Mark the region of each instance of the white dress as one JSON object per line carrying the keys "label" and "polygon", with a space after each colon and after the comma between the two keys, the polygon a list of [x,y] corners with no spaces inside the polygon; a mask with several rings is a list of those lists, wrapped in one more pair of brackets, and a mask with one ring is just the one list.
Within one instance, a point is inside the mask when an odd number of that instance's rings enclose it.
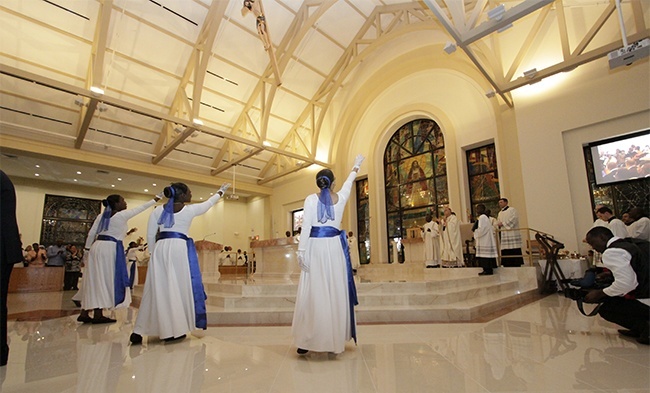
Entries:
{"label": "white dress", "polygon": [[163,211],[164,206],[158,206],[151,215],[148,223],[147,238],[151,254],[141,303],[134,328],[134,334],[156,336],[162,338],[179,337],[195,329],[196,321],[187,245],[186,240],[178,238],[156,240],[156,232],[179,232],[187,235],[189,228],[194,217],[204,214],[220,199],[220,195],[216,192],[212,197],[202,203],[186,205],[178,212],[174,214],[174,225],[168,229],[157,223]]}
{"label": "white dress", "polygon": [[317,219],[318,194],[313,194],[307,197],[304,204],[304,212],[301,238],[298,249],[305,252],[305,263],[309,265],[309,272],[301,271],[292,325],[292,333],[295,345],[299,348],[320,352],[342,353],[345,349],[345,342],[351,339],[351,324],[348,286],[347,265],[340,237],[318,238],[309,237],[312,226],[330,226],[339,229],[345,205],[348,199],[356,172],[352,171],[338,193],[338,202],[334,205],[335,219],[322,224]]}
{"label": "white dress", "polygon": [[350,236],[352,237],[348,237],[348,243],[349,251],[351,262],[352,269],[358,269],[360,266],[360,259],[357,240],[355,236]]}
{"label": "white dress", "polygon": [[423,225],[423,230],[422,235],[424,242],[424,250],[425,266],[436,266],[440,265],[440,254],[439,227],[437,223],[433,221],[428,222]]}
{"label": "white dress", "polygon": [[131,293],[127,287],[125,301],[116,306],[115,301],[114,288],[116,253],[116,242],[105,240],[95,240],[97,235],[105,235],[113,237],[119,241],[123,240],[128,229],[128,220],[144,211],[155,204],[156,200],[152,200],[135,208],[118,212],[111,216],[108,229],[100,233],[97,232],[101,218],[101,213],[95,220],[88,235],[85,247],[90,248],[87,265],[84,273],[81,294],[82,309],[88,310],[98,308],[110,309],[115,308],[128,307],[131,302]]}

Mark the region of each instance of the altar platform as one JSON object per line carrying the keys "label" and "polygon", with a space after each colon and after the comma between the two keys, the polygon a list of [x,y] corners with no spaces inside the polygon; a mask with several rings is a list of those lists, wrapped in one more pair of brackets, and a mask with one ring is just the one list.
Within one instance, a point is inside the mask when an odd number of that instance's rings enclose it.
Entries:
{"label": "altar platform", "polygon": [[[481,322],[500,312],[515,309],[539,298],[538,285],[538,267],[498,268],[493,276],[478,276],[481,268],[445,268],[427,269],[419,264],[362,265],[355,277],[359,301],[356,311],[358,324],[448,322]],[[204,274],[203,279],[207,296],[208,325],[212,326],[291,325],[299,276],[295,274],[283,277],[252,276],[239,278]],[[134,300],[141,296],[142,286],[134,288]]]}

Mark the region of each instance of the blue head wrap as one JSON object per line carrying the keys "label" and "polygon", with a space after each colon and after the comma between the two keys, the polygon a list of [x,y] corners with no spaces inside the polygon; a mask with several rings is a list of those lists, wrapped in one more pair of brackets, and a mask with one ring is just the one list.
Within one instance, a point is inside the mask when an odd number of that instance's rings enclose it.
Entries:
{"label": "blue head wrap", "polygon": [[166,204],[164,205],[163,212],[160,217],[158,221],[158,225],[162,225],[166,228],[169,228],[173,226],[175,222],[174,217],[174,206],[175,192],[174,187],[168,187],[171,191],[171,196],[168,200]]}
{"label": "blue head wrap", "polygon": [[325,223],[329,220],[335,220],[335,214],[331,197],[329,189],[331,185],[331,182],[329,178],[325,176],[321,176],[316,180],[324,179],[327,183],[326,187],[322,188],[320,193],[318,197],[319,199],[317,215],[318,222]]}
{"label": "blue head wrap", "polygon": [[112,213],[112,209],[109,203],[107,201],[107,204],[105,208],[99,223],[99,227],[96,233],[100,233],[105,231],[108,230]]}

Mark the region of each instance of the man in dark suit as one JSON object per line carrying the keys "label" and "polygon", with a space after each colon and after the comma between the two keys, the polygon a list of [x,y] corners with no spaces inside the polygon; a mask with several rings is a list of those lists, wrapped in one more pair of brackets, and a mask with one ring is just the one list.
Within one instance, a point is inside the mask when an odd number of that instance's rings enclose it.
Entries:
{"label": "man in dark suit", "polygon": [[20,263],[23,259],[20,236],[17,223],[16,214],[16,197],[14,185],[6,174],[0,170],[0,273],[1,293],[0,295],[2,303],[1,314],[1,330],[0,334],[1,338],[0,349],[0,366],[6,366],[8,359],[9,347],[7,341],[7,296],[10,276],[15,263]]}

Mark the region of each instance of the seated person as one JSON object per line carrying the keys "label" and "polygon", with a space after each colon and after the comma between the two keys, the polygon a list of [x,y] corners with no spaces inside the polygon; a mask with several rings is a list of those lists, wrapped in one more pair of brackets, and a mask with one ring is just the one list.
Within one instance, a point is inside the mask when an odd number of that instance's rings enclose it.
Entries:
{"label": "seated person", "polygon": [[642,240],[622,239],[614,236],[609,228],[603,227],[594,227],[587,233],[586,240],[597,252],[602,253],[602,263],[612,276],[613,280],[612,284],[607,288],[590,290],[585,297],[585,302],[590,303],[603,302],[597,314],[606,320],[627,328],[619,330],[619,334],[636,338],[639,343],[649,345],[650,341],[650,243]]}

